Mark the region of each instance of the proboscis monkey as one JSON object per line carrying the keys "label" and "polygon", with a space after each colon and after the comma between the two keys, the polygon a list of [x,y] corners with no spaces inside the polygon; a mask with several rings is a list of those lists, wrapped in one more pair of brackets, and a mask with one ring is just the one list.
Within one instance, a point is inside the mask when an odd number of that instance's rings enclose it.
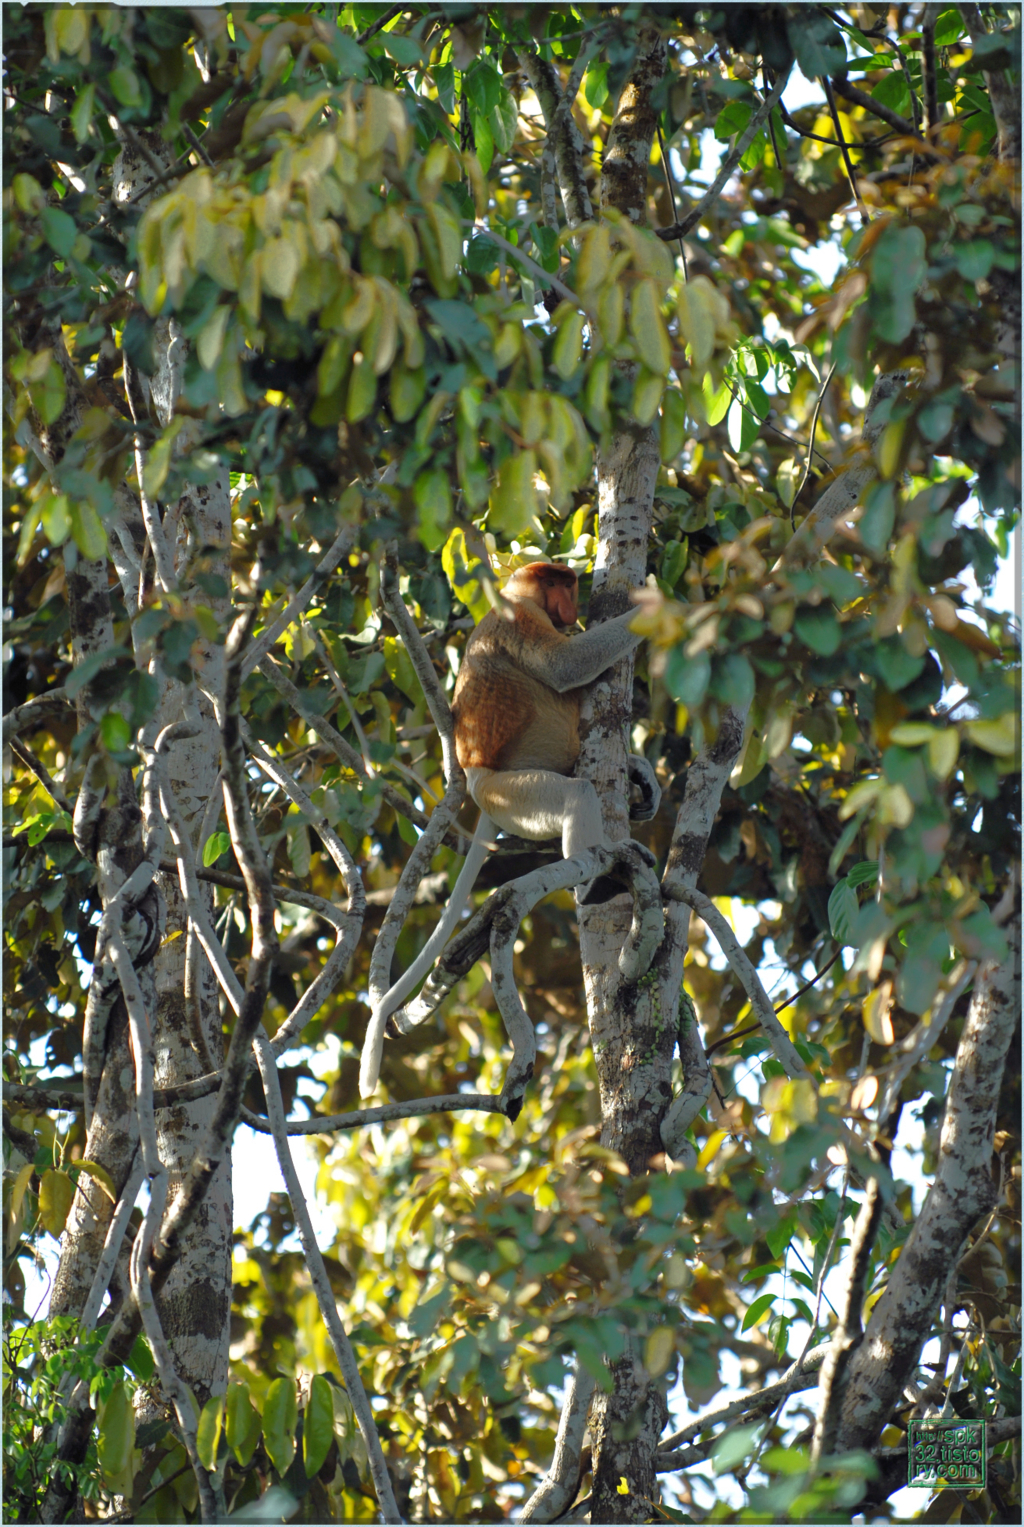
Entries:
{"label": "proboscis monkey", "polygon": [[[570,638],[566,631],[577,621],[578,579],[570,568],[540,561],[518,569],[504,587],[505,608],[488,612],[469,638],[454,691],[453,710],[457,758],[466,773],[469,793],[482,812],[476,835],[440,924],[414,964],[386,994],[372,1013],[361,1058],[360,1093],[369,1097],[377,1085],[386,1021],[424,976],[458,922],[486,852],[483,842],[497,828],[538,842],[560,836],[565,858],[607,842],[594,784],[570,776],[579,755],[579,714],[583,688],[638,645],[641,638],[628,628],[636,613],[632,610]],[[648,819],[657,812],[661,791],[648,760],[631,754],[628,770],[644,801],[630,812],[634,820]]]}

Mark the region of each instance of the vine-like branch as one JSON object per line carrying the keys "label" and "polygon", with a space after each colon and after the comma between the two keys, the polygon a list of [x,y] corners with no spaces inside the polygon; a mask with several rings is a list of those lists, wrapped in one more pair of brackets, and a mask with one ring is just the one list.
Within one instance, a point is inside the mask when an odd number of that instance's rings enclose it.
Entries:
{"label": "vine-like branch", "polygon": [[747,127],[739,137],[733,148],[723,161],[710,187],[689,212],[678,222],[668,227],[655,230],[659,238],[666,242],[684,238],[701,220],[717,199],[743,155],[770,116],[771,111],[778,102],[788,81],[789,70],[779,76],[768,95],[752,115]]}

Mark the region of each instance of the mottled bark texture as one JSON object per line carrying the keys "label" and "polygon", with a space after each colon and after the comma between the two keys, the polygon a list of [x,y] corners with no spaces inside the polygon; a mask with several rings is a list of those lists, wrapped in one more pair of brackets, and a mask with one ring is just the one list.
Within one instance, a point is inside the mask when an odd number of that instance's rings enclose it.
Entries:
{"label": "mottled bark texture", "polygon": [[[184,1240],[180,1258],[158,1296],[158,1308],[179,1372],[201,1401],[226,1387],[230,1309],[232,1216],[229,1160],[223,1161]],[[224,1048],[216,989],[204,958],[188,1004],[185,995],[186,937],[168,941],[140,973],[146,1007],[155,1018],[157,1086],[170,1087],[208,1072],[207,1055],[218,1065]],[[226,615],[228,599],[213,599],[192,582],[194,573],[220,574],[227,583],[231,525],[227,481],[190,487],[162,518],[182,602],[215,605],[218,616]],[[149,729],[151,741],[161,727],[182,718],[184,705],[198,706],[201,731],[166,748],[167,771],[195,851],[200,852],[207,805],[217,797],[220,745],[212,704],[192,686],[156,674],[161,690],[158,714]],[[125,1181],[138,1137],[132,1070],[123,1002],[117,1001],[111,1014],[87,1154],[108,1168],[118,1190]],[[86,1297],[110,1217],[110,1202],[83,1173],[64,1238],[50,1312],[77,1313]],[[70,615],[76,662],[113,644],[106,560],[86,564],[70,541],[65,549]],[[95,854],[114,889],[141,858],[141,823],[131,775],[123,771],[95,825]],[[206,1134],[217,1099],[211,1096],[158,1111],[159,1154],[169,1173],[171,1208]],[[115,560],[127,609],[137,611],[143,527],[138,503],[124,487],[117,496]],[[143,389],[159,427],[171,421],[186,350],[173,325],[159,326],[157,369]],[[82,407],[82,387],[58,332],[47,338],[64,370],[68,400],[61,418],[39,437],[51,460],[58,460],[78,425]],[[116,196],[126,200],[153,176],[153,170],[133,148],[125,148],[115,172]],[[204,688],[215,695],[221,690],[222,648],[201,642],[194,658]],[[167,934],[184,932],[185,920],[175,876],[158,876]],[[80,726],[92,720],[87,685],[79,699]],[[167,156],[167,147],[154,138],[148,145],[153,157]],[[190,447],[188,426],[179,437],[179,451]]]}
{"label": "mottled bark texture", "polygon": [[984,969],[977,979],[957,1053],[943,1121],[935,1179],[882,1296],[873,1309],[864,1337],[849,1365],[842,1406],[835,1433],[835,1452],[872,1447],[900,1398],[928,1336],[950,1274],[974,1225],[995,1206],[997,1189],[993,1174],[993,1136],[1006,1057],[1021,1016],[1021,925],[1019,908],[1005,929],[1010,949],[1005,959]]}
{"label": "mottled bark texture", "polygon": [[[600,1087],[603,1144],[621,1153],[633,1174],[647,1171],[651,1157],[662,1150],[658,1125],[671,1099],[671,1069],[678,1018],[678,988],[668,993],[652,970],[639,984],[626,983],[619,970],[618,958],[630,926],[631,904],[622,894],[598,906],[579,908],[581,947],[591,1034]],[[612,1368],[613,1390],[597,1390],[591,1409],[594,1491],[591,1519],[596,1522],[648,1521],[657,1492],[655,1449],[668,1414],[662,1382],[649,1376],[633,1347]],[[598,463],[598,547],[589,620],[609,618],[627,607],[629,590],[643,583],[659,462],[658,442],[654,430],[636,425],[619,431]],[[645,27],[610,131],[602,168],[600,206],[621,212],[635,224],[645,224],[648,168],[657,121],[651,96],[665,74],[665,42],[654,27]],[[590,690],[581,713],[582,750],[577,772],[596,783],[608,833],[613,841],[629,835],[626,795],[627,736],[632,714],[632,656],[605,674]]]}
{"label": "mottled bark texture", "polygon": [[666,45],[658,27],[652,23],[640,31],[634,65],[619,98],[615,120],[609,135],[602,167],[600,205],[602,209],[617,209],[636,224],[646,225],[647,186],[651,147],[658,124],[653,94],[663,79],[666,63]]}
{"label": "mottled bark texture", "polygon": [[[593,211],[585,173],[587,150],[581,133],[572,116],[572,101],[565,101],[562,87],[554,63],[525,48],[518,55],[544,115],[547,131],[545,154],[554,170],[568,225],[574,227],[591,219]],[[549,227],[558,228],[557,219],[550,216],[551,209],[545,204],[545,216]]]}

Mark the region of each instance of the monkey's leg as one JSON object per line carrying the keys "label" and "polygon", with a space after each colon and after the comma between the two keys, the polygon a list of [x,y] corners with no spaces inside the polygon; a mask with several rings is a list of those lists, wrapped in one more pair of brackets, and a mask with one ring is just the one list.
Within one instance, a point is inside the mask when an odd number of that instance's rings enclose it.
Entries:
{"label": "monkey's leg", "polygon": [[561,837],[564,857],[568,858],[585,849],[607,845],[597,794],[593,783],[542,770],[492,771],[481,768],[471,768],[466,771],[469,790],[475,801],[500,829],[537,841]]}

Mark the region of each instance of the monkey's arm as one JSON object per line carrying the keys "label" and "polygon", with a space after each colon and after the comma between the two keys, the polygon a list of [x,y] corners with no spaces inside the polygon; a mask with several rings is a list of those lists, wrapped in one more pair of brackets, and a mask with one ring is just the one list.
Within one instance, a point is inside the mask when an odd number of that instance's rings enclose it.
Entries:
{"label": "monkey's arm", "polygon": [[642,638],[629,629],[629,623],[636,618],[636,611],[631,610],[597,626],[591,627],[580,636],[532,643],[524,642],[519,655],[522,667],[532,676],[560,694],[591,683],[604,671],[639,645]]}

